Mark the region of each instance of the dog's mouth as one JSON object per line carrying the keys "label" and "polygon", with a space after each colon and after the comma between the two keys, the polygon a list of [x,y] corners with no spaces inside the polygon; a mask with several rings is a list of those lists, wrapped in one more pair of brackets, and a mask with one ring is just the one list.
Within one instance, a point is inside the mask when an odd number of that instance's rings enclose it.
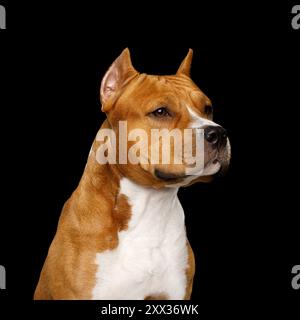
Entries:
{"label": "dog's mouth", "polygon": [[[154,173],[155,177],[160,180],[171,183],[181,182],[185,179],[189,179],[193,178],[196,179],[201,177],[201,175],[180,173],[174,173],[163,171],[159,169],[155,168]],[[210,172],[208,172],[202,176],[203,178],[207,177],[211,177],[215,178],[224,176],[228,170],[228,164],[221,163],[218,159],[214,159],[216,160],[211,161],[212,164],[217,165],[219,164],[219,169],[215,172],[208,173]]]}
{"label": "dog's mouth", "polygon": [[155,169],[154,174],[158,179],[163,180],[168,182],[173,181],[185,179],[185,178],[190,177],[190,175],[182,174],[177,174],[165,172],[158,169]]}

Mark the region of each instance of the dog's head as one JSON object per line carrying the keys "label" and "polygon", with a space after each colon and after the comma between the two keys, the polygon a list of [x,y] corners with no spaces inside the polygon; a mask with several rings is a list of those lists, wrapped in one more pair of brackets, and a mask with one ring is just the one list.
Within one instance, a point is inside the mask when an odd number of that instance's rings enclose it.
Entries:
{"label": "dog's head", "polygon": [[[125,49],[122,53],[114,62],[106,73],[101,83],[100,96],[102,104],[102,109],[106,114],[110,126],[116,134],[116,138],[113,144],[116,148],[117,166],[122,174],[141,184],[156,187],[186,185],[199,181],[208,182],[215,173],[223,170],[228,166],[230,157],[230,146],[226,131],[223,127],[213,122],[212,102],[195,84],[189,76],[193,51],[190,49],[175,75],[165,76],[157,76],[138,73],[132,65],[129,50]],[[125,161],[119,161],[124,149],[128,157]]]}

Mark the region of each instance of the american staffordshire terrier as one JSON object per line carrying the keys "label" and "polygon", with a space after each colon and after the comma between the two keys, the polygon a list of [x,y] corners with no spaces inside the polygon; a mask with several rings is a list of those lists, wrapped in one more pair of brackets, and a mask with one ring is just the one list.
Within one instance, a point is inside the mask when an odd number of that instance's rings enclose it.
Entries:
{"label": "american staffordshire terrier", "polygon": [[[190,49],[175,75],[165,76],[157,76],[138,73],[132,65],[129,50],[125,49],[108,70],[101,83],[100,96],[103,111],[107,117],[99,131],[110,130],[116,134],[116,140],[108,136],[105,140],[97,137],[92,146],[84,172],[78,187],[64,205],[58,225],[57,231],[46,258],[33,299],[189,299],[191,295],[195,268],[194,256],[186,235],[184,212],[177,196],[178,188],[198,182],[209,182],[215,174],[227,167],[230,159],[230,146],[225,129],[213,122],[211,101],[194,83],[189,76],[193,51]],[[116,159],[120,153],[121,147],[127,151],[134,145],[132,140],[125,147],[112,142],[124,140],[119,128],[120,121],[126,121],[128,131],[138,129],[150,134],[152,129],[184,130],[189,128],[194,130],[192,138],[184,142],[195,150],[198,128],[203,134],[203,167],[188,171],[188,163],[152,163],[145,155],[146,161],[121,163],[99,162],[99,151],[106,142],[116,148]],[[174,150],[176,143],[172,143],[170,150]],[[147,148],[151,151],[151,142]],[[107,156],[108,149],[103,153]]]}

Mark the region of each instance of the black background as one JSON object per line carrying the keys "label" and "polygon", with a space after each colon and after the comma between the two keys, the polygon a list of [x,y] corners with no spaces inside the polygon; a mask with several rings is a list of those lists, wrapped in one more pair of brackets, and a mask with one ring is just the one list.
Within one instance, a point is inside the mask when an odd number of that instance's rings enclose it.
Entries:
{"label": "black background", "polygon": [[40,271],[55,231],[61,208],[79,182],[92,141],[105,116],[100,112],[99,89],[101,78],[109,66],[126,46],[130,49],[134,66],[138,71],[153,74],[173,74],[191,46],[195,50],[191,77],[213,101],[215,113],[214,119],[228,130],[232,146],[232,162],[227,176],[208,185],[199,184],[180,190],[180,199],[185,210],[188,235],[196,256],[197,269],[192,299],[212,318],[216,313],[242,317],[250,313],[259,314],[283,311],[286,316],[299,304],[299,293],[291,288],[291,267],[299,262],[299,217],[296,209],[298,176],[297,139],[298,129],[297,118],[299,83],[300,31],[292,30],[290,22],[292,4],[276,5],[272,2],[268,5],[215,4],[208,6],[183,3],[176,8],[174,4],[166,8],[149,2],[137,5],[117,5],[113,8],[83,4],[30,4],[14,5],[0,1],[7,9],[7,30],[0,31],[0,56],[1,168],[2,202],[0,229],[0,263],[7,269],[7,290],[0,292],[0,302],[19,303],[23,313],[43,314],[49,305],[42,305],[31,302]]}

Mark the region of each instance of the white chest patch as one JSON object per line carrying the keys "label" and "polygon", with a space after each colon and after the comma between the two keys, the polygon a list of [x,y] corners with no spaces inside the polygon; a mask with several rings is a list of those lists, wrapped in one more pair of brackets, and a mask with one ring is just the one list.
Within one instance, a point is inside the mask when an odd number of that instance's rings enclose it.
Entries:
{"label": "white chest patch", "polygon": [[163,190],[157,190],[140,186],[123,177],[120,183],[120,193],[127,196],[131,207],[132,215],[127,230],[119,232],[119,246],[113,250],[107,250],[96,255],[96,262],[98,269],[96,276],[96,284],[93,290],[93,299],[105,299],[120,300],[124,299],[139,300],[151,295],[164,294],[170,299],[184,299],[186,287],[186,271],[188,260],[187,242],[184,219],[184,212],[177,196],[177,188],[167,188]]}

